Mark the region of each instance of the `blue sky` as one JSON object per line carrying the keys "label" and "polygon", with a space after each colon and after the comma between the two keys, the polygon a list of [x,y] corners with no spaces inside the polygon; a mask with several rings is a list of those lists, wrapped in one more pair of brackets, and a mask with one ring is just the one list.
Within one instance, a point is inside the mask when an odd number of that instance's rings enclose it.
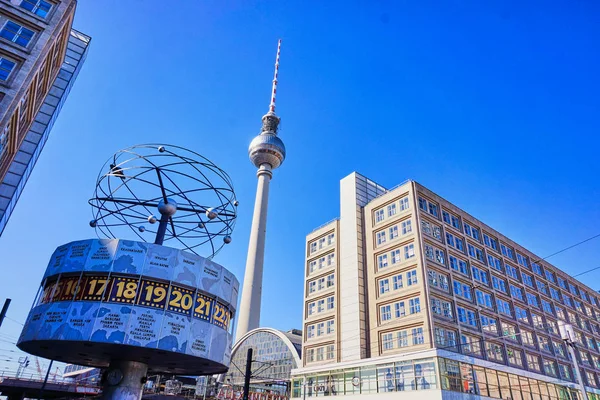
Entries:
{"label": "blue sky", "polygon": [[[255,169],[247,159],[247,145],[260,129],[260,119],[268,107],[277,38],[283,38],[276,113],[282,118],[280,134],[289,152],[284,165],[276,171],[271,185],[261,325],[284,329],[301,328],[303,285],[304,237],[313,228],[339,215],[339,180],[355,170],[389,188],[411,177],[542,257],[600,232],[600,188],[598,156],[600,65],[598,6],[588,1],[513,2],[443,1],[343,1],[315,2],[237,1],[231,2],[180,0],[167,9],[164,1],[81,1],[78,6],[74,27],[93,37],[88,58],[0,242],[4,275],[0,282],[1,296],[14,299],[8,316],[24,322],[51,252],[62,243],[95,236],[87,224],[92,213],[88,204],[99,168],[114,151],[138,143],[163,142],[186,146],[213,160],[231,175],[240,201],[239,218],[232,242],[216,259],[242,279],[256,184]],[[550,259],[553,263],[572,275],[600,265],[597,255],[598,239]],[[0,339],[19,336],[21,326],[6,320]],[[585,281],[598,290],[599,271],[585,275]],[[9,343],[0,341],[0,349],[12,349]]]}

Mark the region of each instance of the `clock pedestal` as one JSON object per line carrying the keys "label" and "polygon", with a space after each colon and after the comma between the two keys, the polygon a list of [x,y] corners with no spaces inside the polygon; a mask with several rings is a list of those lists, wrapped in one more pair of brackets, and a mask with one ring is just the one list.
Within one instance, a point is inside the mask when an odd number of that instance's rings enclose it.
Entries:
{"label": "clock pedestal", "polygon": [[103,392],[102,399],[107,400],[137,400],[141,399],[144,382],[148,368],[147,364],[133,361],[113,361],[103,376]]}

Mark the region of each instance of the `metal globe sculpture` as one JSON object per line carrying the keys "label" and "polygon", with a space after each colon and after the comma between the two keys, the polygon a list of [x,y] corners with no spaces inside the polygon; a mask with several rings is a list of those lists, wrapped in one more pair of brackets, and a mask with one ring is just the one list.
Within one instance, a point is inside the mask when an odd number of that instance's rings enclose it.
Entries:
{"label": "metal globe sculpture", "polygon": [[239,282],[231,272],[211,259],[223,246],[230,243],[236,217],[237,202],[230,178],[224,171],[199,154],[178,146],[151,144],[131,147],[115,153],[107,162],[98,176],[94,197],[88,201],[93,206],[93,218],[88,224],[98,232],[99,239],[78,240],[59,246],[51,256],[32,307],[17,344],[20,349],[34,355],[78,365],[106,368],[103,378],[103,398],[109,400],[140,399],[147,373],[194,375],[216,374],[227,371],[231,356],[232,324],[238,302]]}
{"label": "metal globe sculpture", "polygon": [[131,231],[142,241],[173,246],[212,258],[226,244],[231,242],[231,235],[235,225],[237,202],[230,177],[221,169],[204,157],[188,149],[172,145],[148,144],[134,146],[117,152],[105,163],[98,177],[94,197],[88,201],[93,206],[93,218],[90,224],[101,238],[118,238]]}

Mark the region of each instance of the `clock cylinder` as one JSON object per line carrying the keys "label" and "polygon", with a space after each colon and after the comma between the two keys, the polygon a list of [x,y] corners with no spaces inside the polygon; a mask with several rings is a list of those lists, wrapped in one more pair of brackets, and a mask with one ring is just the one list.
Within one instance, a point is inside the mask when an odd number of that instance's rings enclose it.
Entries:
{"label": "clock cylinder", "polygon": [[231,355],[231,322],[235,314],[240,282],[227,269],[210,260],[185,251],[143,242],[124,240],[90,239],[68,243],[57,248],[50,260],[35,301],[18,342],[18,348],[34,355],[74,364],[104,368],[112,366],[116,362],[143,363],[150,372],[197,375],[221,373],[227,371]]}

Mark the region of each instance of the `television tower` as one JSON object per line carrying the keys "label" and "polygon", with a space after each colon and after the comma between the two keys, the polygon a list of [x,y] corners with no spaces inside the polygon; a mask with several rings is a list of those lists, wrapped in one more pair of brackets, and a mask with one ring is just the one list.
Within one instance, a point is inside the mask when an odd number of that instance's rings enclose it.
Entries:
{"label": "television tower", "polygon": [[283,163],[286,154],[285,147],[282,141],[277,135],[277,131],[280,119],[275,113],[275,104],[280,54],[281,40],[279,40],[278,45],[272,89],[271,100],[268,113],[263,116],[261,133],[252,140],[248,149],[250,161],[258,168],[257,174],[258,182],[250,236],[248,252],[241,298],[237,321],[236,338],[238,340],[251,330],[259,327],[261,303],[264,256],[269,186],[273,170],[277,168]]}

